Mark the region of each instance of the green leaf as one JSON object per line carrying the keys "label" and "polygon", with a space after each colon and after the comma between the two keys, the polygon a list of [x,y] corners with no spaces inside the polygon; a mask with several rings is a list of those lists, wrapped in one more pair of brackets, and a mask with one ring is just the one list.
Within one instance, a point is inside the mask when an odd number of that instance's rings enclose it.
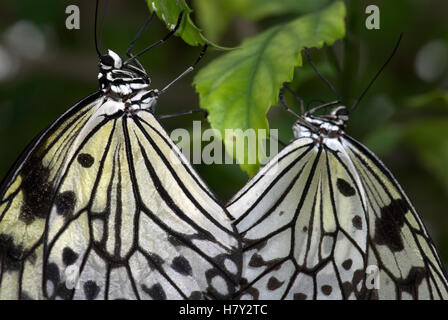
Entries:
{"label": "green leaf", "polygon": [[204,45],[207,41],[207,40],[202,34],[200,29],[195,26],[190,16],[192,11],[186,3],[185,0],[146,0],[151,13],[155,11],[158,17],[166,23],[168,29],[172,30],[176,24],[179,16],[182,10],[185,10],[183,20],[179,29],[176,33],[178,35],[187,43],[192,46]]}
{"label": "green leaf", "polygon": [[[283,82],[292,81],[295,67],[302,65],[301,51],[304,46],[311,47],[322,47],[324,43],[331,44],[338,39],[344,37],[345,31],[344,19],[345,15],[345,7],[343,2],[338,1],[321,11],[301,17],[288,23],[276,26],[258,35],[243,42],[239,48],[218,58],[200,71],[195,78],[196,89],[200,95],[200,105],[209,111],[209,120],[212,127],[221,131],[228,152],[233,151],[235,138],[238,143],[244,137],[240,132],[235,135],[225,135],[225,129],[268,129],[266,114],[270,106],[277,104],[278,94]],[[252,175],[258,170],[259,164],[247,164],[248,154],[256,151],[248,147],[244,155],[235,157],[243,170]]]}

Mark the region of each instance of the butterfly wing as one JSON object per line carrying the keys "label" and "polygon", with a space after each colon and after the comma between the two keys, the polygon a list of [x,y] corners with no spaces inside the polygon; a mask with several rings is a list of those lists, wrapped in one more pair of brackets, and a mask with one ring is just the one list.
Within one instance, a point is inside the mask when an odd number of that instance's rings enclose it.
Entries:
{"label": "butterfly wing", "polygon": [[[62,121],[41,137],[37,145],[23,161],[22,168],[28,168],[31,159],[35,159],[31,169],[18,176],[19,180],[10,184],[2,199],[2,268],[0,294],[3,298],[124,299],[170,299],[214,297],[221,298],[232,294],[240,272],[239,243],[226,211],[218,203],[152,115],[143,111],[133,116],[111,116],[113,110],[122,110],[117,102],[100,99],[87,107],[89,111],[84,113],[82,107],[73,117],[86,120],[76,122]],[[31,225],[20,219],[27,205],[32,215],[39,215]],[[32,197],[25,198],[23,179],[28,179],[33,185]]]}
{"label": "butterfly wing", "polygon": [[431,239],[415,209],[392,174],[374,154],[364,146],[346,135],[343,141],[344,149],[355,167],[364,191],[367,206],[369,235],[368,240],[370,250],[367,255],[368,265],[378,266],[379,270],[380,289],[374,292],[380,298],[403,299],[448,299],[448,287],[446,271],[438,255]]}
{"label": "butterfly wing", "polygon": [[237,218],[236,225],[243,238],[243,268],[240,298],[277,299],[365,299],[446,298],[447,292],[446,276],[429,237],[411,204],[388,170],[364,147],[347,137],[340,140],[330,139],[320,145],[309,138],[299,138],[292,142],[259,173],[248,184],[228,205],[229,212]]}
{"label": "butterfly wing", "polygon": [[281,299],[284,295],[288,282],[295,278],[296,270],[295,264],[294,249],[296,243],[303,244],[295,237],[295,220],[297,209],[302,201],[301,197],[308,185],[307,181],[311,175],[315,154],[313,142],[309,139],[298,139],[286,147],[263,168],[231,201],[228,207],[229,212],[236,218],[235,223],[243,239],[243,269],[241,287],[241,298],[270,299]]}
{"label": "butterfly wing", "polygon": [[[64,154],[75,142],[77,131],[83,126],[99,104],[100,93],[95,93],[72,107],[50,126],[37,136],[24,151],[13,166],[0,186],[0,281],[0,298],[9,299],[26,298],[20,294],[21,288],[22,278],[25,261],[34,261],[38,264],[42,264],[43,246],[43,237],[45,228],[46,218],[50,209],[55,187],[63,170]],[[32,291],[37,291],[37,287],[41,287],[42,272],[31,276],[35,277],[31,282],[34,287]],[[55,160],[51,163],[43,164],[51,158]],[[41,293],[36,295],[41,297]]]}

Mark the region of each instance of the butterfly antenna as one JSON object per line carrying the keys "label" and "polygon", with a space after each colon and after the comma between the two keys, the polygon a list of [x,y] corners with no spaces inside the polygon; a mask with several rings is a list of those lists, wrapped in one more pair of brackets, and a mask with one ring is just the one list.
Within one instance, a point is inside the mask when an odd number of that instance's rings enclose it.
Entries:
{"label": "butterfly antenna", "polygon": [[147,28],[151,22],[155,14],[153,11],[143,26],[139,31],[133,40],[130,44],[126,52],[127,56],[131,58],[132,58],[131,53],[132,50],[135,44],[142,35],[143,33]]}
{"label": "butterfly antenna", "polygon": [[309,63],[316,73],[326,84],[335,95],[336,96],[338,101],[341,101],[341,97],[337,91],[334,87],[320,72],[313,62],[310,55],[309,51],[307,47],[304,47],[304,49],[305,55]]}
{"label": "butterfly antenna", "polygon": [[124,64],[128,64],[150,50],[164,43],[172,36],[176,33],[180,26],[182,21],[183,13],[184,15],[184,10],[182,10],[179,16],[176,24],[172,30],[162,39],[154,43],[145,49],[141,51],[131,58],[127,60]]}
{"label": "butterfly antenna", "polygon": [[100,30],[99,42],[100,50],[102,49],[102,42],[103,34],[105,19],[106,14],[108,6],[109,6],[109,0],[106,0],[106,2],[104,10],[102,17],[101,25]]}
{"label": "butterfly antenna", "polygon": [[[126,52],[127,57],[132,59],[134,57],[131,52],[135,44],[142,35],[146,29],[147,29],[153,18],[155,14],[153,11],[143,26],[139,31],[133,40],[130,44]],[[146,71],[142,64],[137,60],[139,59],[135,59],[134,61],[137,66],[146,74]]]}
{"label": "butterfly antenna", "polygon": [[389,57],[383,65],[375,75],[360,96],[355,102],[353,106],[349,111],[353,111],[358,105],[367,92],[388,64],[390,62],[397,51],[403,35],[403,31],[400,35],[398,40],[392,52]]}
{"label": "butterfly antenna", "polygon": [[95,21],[94,26],[95,24],[94,31],[94,35],[95,47],[99,58],[102,55],[99,49],[98,45],[97,32],[98,16],[99,0],[96,0],[95,17]]}

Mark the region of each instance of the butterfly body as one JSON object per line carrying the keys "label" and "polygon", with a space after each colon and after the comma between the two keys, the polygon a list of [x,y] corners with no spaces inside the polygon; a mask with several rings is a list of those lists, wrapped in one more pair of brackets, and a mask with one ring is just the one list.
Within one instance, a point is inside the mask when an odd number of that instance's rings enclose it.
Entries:
{"label": "butterfly body", "polygon": [[153,115],[153,110],[158,98],[158,90],[149,89],[150,80],[144,71],[135,66],[124,64],[118,55],[109,50],[107,55],[100,57],[99,91],[72,107],[37,137],[22,154],[0,186],[0,299],[180,299],[223,298],[231,296],[239,277],[241,260],[238,239],[227,212],[218,202]]}
{"label": "butterfly body", "polygon": [[293,127],[293,132],[296,139],[305,137],[309,137],[322,144],[326,145],[332,142],[329,140],[342,137],[348,120],[348,113],[345,106],[340,106],[334,109],[329,116],[316,116],[309,114],[304,115],[302,120],[297,121]]}
{"label": "butterfly body", "polygon": [[104,95],[114,101],[121,102],[120,106],[124,106],[121,111],[128,112],[145,109],[150,109],[155,106],[158,96],[158,90],[150,90],[149,88],[151,83],[150,79],[144,71],[135,66],[131,65],[124,66],[121,58],[112,50],[108,50],[108,53],[100,58],[98,80],[99,80],[100,88]]}
{"label": "butterfly body", "polygon": [[263,168],[229,203],[227,208],[236,219],[235,223],[243,239],[243,267],[241,287],[239,297],[243,299],[448,299],[448,284],[445,270],[422,222],[412,205],[390,172],[372,152],[344,132],[348,116],[347,108],[339,105],[329,115],[319,116],[308,114],[300,117],[293,128],[295,139]]}

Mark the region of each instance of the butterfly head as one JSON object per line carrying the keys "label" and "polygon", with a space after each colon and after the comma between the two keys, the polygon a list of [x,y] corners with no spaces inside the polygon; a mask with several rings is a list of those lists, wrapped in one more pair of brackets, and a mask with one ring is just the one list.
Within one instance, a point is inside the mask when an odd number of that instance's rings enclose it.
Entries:
{"label": "butterfly head", "polygon": [[152,107],[157,99],[157,97],[150,96],[155,94],[155,90],[149,90],[150,84],[150,79],[144,70],[135,66],[125,63],[118,54],[109,49],[106,54],[100,56],[99,61],[99,72],[98,77],[100,89],[106,97],[118,102],[123,102],[125,110],[135,110],[148,109]]}
{"label": "butterfly head", "polygon": [[349,109],[345,106],[341,105],[334,108],[333,109],[330,114],[330,118],[331,118],[333,122],[342,128],[345,129],[346,126],[349,119]]}
{"label": "butterfly head", "polygon": [[99,65],[102,70],[122,69],[123,64],[122,60],[118,54],[111,50],[108,50],[106,54],[99,57]]}
{"label": "butterfly head", "polygon": [[325,138],[339,138],[343,133],[349,119],[349,111],[347,107],[342,105],[333,108],[329,114],[323,115],[315,115],[313,111],[307,112],[296,121],[293,128],[294,134],[296,138],[305,137],[303,136],[313,137],[321,141]]}

